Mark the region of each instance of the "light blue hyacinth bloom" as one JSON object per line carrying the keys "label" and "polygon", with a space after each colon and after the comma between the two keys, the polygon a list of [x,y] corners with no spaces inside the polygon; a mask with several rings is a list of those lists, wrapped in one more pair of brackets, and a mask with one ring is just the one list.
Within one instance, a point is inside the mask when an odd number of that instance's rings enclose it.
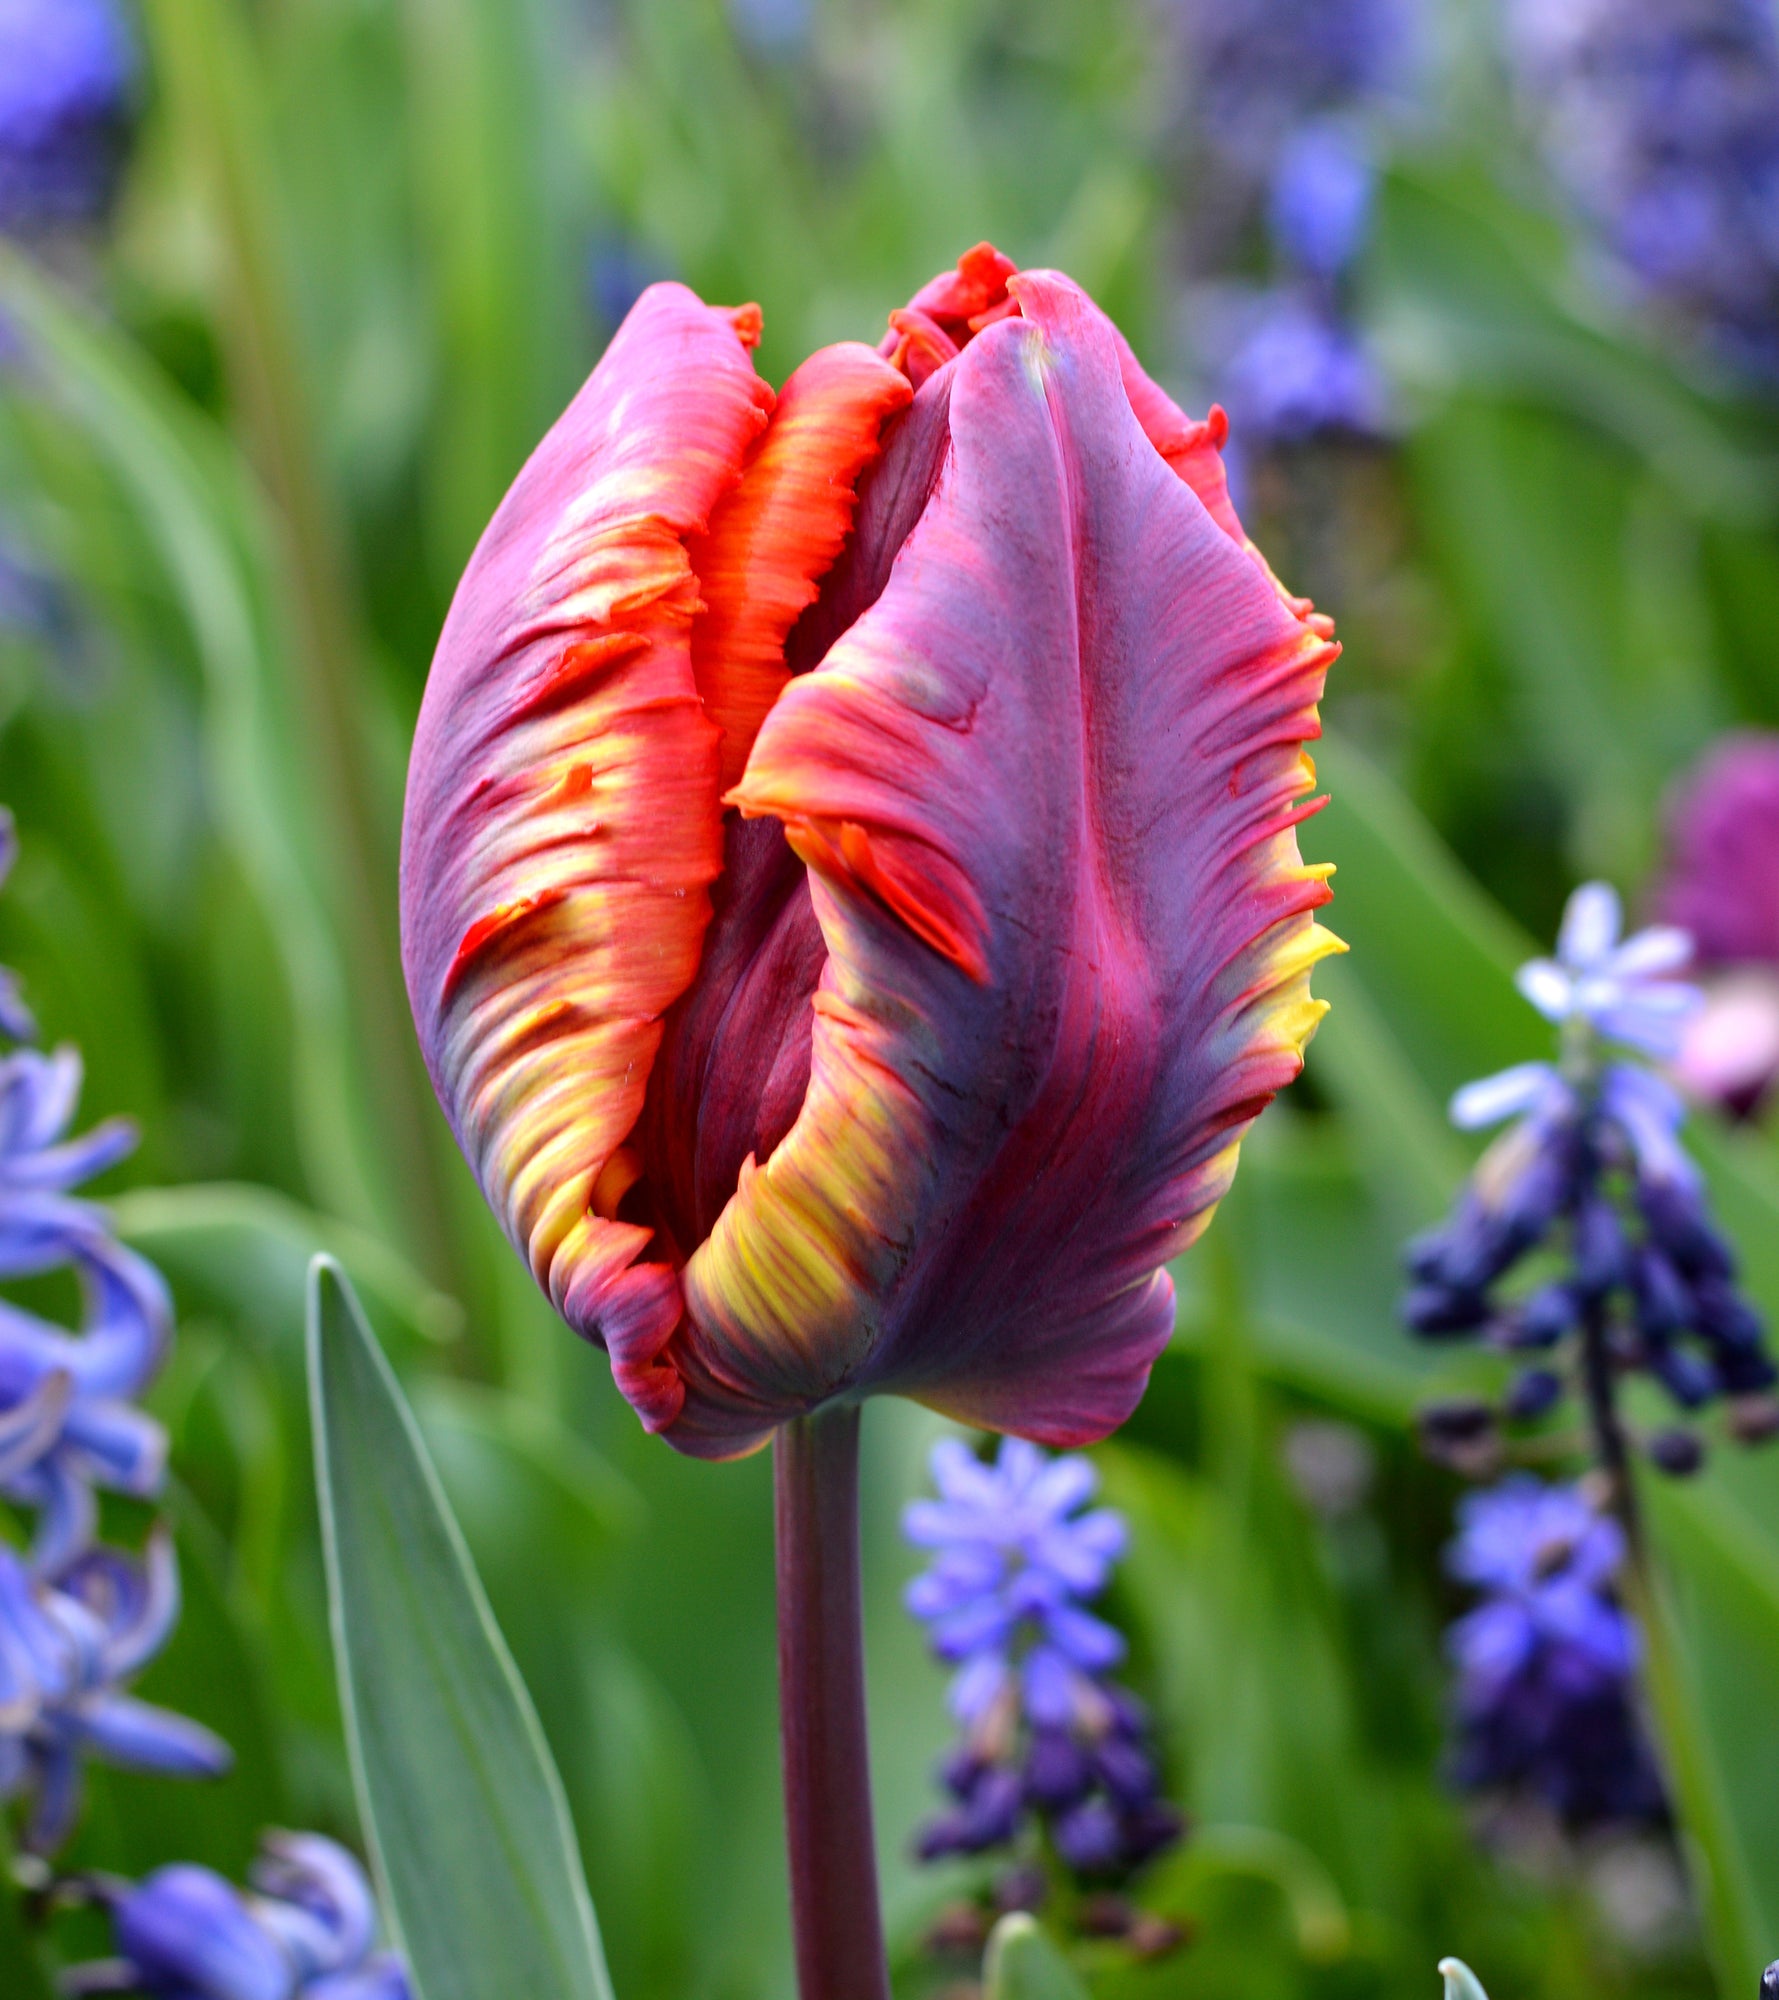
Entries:
{"label": "light blue hyacinth bloom", "polygon": [[83,1768],[89,1757],[127,1768],[190,1778],[219,1776],[231,1765],[228,1747],[202,1726],[133,1697],[127,1685],[161,1649],[177,1623],[181,1596],[171,1540],[162,1530],[152,1536],[140,1560],[110,1549],[90,1549],[53,1584],[33,1576],[14,1551],[0,1545],[0,1800],[23,1796],[32,1804],[26,1839],[33,1852],[53,1853],[71,1832],[78,1810]]}
{"label": "light blue hyacinth bloom", "polygon": [[[126,1156],[136,1143],[129,1120],[111,1119],[71,1137],[84,1071],[77,1051],[17,1047],[0,1057],[0,1281],[36,1278],[55,1271],[72,1271],[82,1300],[81,1323],[73,1330],[0,1297],[0,1495],[37,1513],[34,1570],[51,1579],[75,1561],[92,1540],[96,1519],[95,1487],[144,1498],[157,1494],[165,1471],[165,1438],[161,1425],[134,1405],[159,1370],[171,1341],[172,1313],[166,1285],[152,1265],[118,1241],[104,1210],[73,1192]],[[13,974],[0,969],[0,1037],[20,1042],[36,1030]],[[0,882],[4,881],[17,848],[10,817],[0,812]]]}
{"label": "light blue hyacinth bloom", "polygon": [[116,1897],[112,1910],[118,1959],[77,1969],[63,1981],[68,1994],[132,1993],[158,2000],[410,2000],[410,1985],[400,1957],[376,1950],[377,1916],[370,1885],[359,1862],[341,1846],[318,1835],[275,1833],[268,1836],[245,1893],[208,1869],[186,1864],[165,1867]]}

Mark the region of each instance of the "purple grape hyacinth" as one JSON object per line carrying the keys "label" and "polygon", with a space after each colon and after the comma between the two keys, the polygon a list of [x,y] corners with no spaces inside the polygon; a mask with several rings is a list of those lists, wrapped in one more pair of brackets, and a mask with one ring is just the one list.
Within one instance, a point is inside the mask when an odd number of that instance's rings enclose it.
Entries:
{"label": "purple grape hyacinth", "polygon": [[1529,1792],[1573,1829],[1612,1823],[1656,1821],[1666,1813],[1661,1784],[1636,1708],[1634,1677],[1640,1651],[1637,1630],[1613,1592],[1627,1549],[1619,1523],[1597,1512],[1576,1487],[1550,1486],[1523,1474],[1461,1502],[1458,1535],[1446,1555],[1451,1575],[1480,1593],[1482,1601],[1450,1627],[1446,1643],[1458,1672],[1454,1777],[1465,1790]]}
{"label": "purple grape hyacinth", "polygon": [[1327,435],[1376,436],[1384,427],[1387,397],[1383,381],[1362,341],[1332,308],[1289,286],[1268,293],[1259,301],[1248,331],[1226,365],[1221,392],[1242,439],[1257,446],[1288,445]]}
{"label": "purple grape hyacinth", "polygon": [[118,0],[0,0],[0,231],[24,235],[100,220],[111,204],[122,165],[137,71],[137,51]]}
{"label": "purple grape hyacinth", "polygon": [[1238,449],[1288,447],[1325,437],[1374,438],[1386,431],[1387,400],[1383,378],[1348,316],[1342,283],[1368,237],[1376,173],[1375,134],[1366,125],[1406,81],[1414,63],[1418,9],[1411,0],[1332,0],[1310,7],[1301,0],[1247,0],[1218,7],[1195,0],[1180,9],[1196,135],[1209,156],[1198,203],[1224,240],[1218,263],[1249,234],[1255,216],[1264,217],[1274,277],[1227,319],[1216,390],[1229,411]]}
{"label": "purple grape hyacinth", "polygon": [[362,1867],[344,1848],[319,1835],[274,1833],[266,1837],[246,1894],[208,1869],[185,1864],[166,1867],[115,1897],[111,1908],[118,1958],[66,1974],[62,1990],[69,1995],[134,1994],[153,2000],[410,2000],[410,1983],[400,1957],[376,1950],[377,1918],[371,1889]]}
{"label": "purple grape hyacinth", "polygon": [[1181,0],[1178,8],[1194,108],[1205,135],[1220,153],[1259,179],[1269,178],[1282,147],[1300,126],[1319,113],[1384,96],[1400,82],[1411,38],[1411,9],[1405,0],[1220,0]]}
{"label": "purple grape hyacinth", "polygon": [[1532,115],[1554,173],[1615,261],[1645,293],[1709,338],[1733,360],[1770,376],[1779,375],[1779,23],[1765,0],[1507,0],[1507,54],[1517,90]]}
{"label": "purple grape hyacinth", "polygon": [[126,1684],[158,1653],[177,1622],[181,1597],[171,1539],[157,1531],[140,1561],[108,1549],[90,1549],[52,1584],[33,1577],[14,1552],[0,1544],[0,1802],[24,1795],[33,1804],[25,1844],[37,1854],[53,1853],[71,1833],[79,1806],[82,1766],[88,1755],[133,1769],[191,1778],[220,1776],[232,1762],[227,1746],[202,1726],[130,1696]]}
{"label": "purple grape hyacinth", "polygon": [[941,1775],[953,1803],[921,1832],[918,1848],[924,1860],[1010,1847],[1033,1816],[1043,1825],[1063,1862],[1078,1874],[1099,1877],[1126,1874],[1180,1839],[1183,1821],[1162,1797],[1142,1708],[1108,1677],[1126,1654],[1121,1635],[1084,1606],[1103,1591],[1127,1539],[1123,1519],[1108,1507],[1081,1513],[1096,1489],[1098,1475],[1084,1456],[1050,1457],[1024,1440],[1006,1438],[994,1463],[983,1463],[955,1438],[936,1445],[930,1462],[940,1498],[911,1503],[903,1530],[912,1544],[935,1551],[933,1564],[908,1587],[907,1607],[927,1625],[936,1656],[956,1668],[949,1703],[963,1734]]}
{"label": "purple grape hyacinth", "polygon": [[[1520,990],[1562,1032],[1561,1062],[1528,1062],[1461,1089],[1452,1102],[1453,1121],[1469,1129],[1514,1120],[1485,1153],[1447,1221],[1409,1245],[1404,1320],[1427,1338],[1479,1336],[1507,1352],[1570,1356],[1605,1472],[1622,1485],[1626,1439],[1615,1405],[1617,1379],[1632,1368],[1650,1375],[1688,1412],[1722,1396],[1732,1400],[1732,1429],[1748,1443],[1779,1430],[1779,1408],[1769,1393],[1779,1376],[1766,1350],[1763,1322],[1737,1286],[1735,1256],[1710,1217],[1703,1179],[1679,1140],[1685,1106],[1665,1079],[1627,1054],[1604,1055],[1603,1042],[1649,1056],[1672,1057],[1701,1004],[1699,993],[1673,976],[1692,954],[1686,933],[1656,926],[1621,942],[1619,900],[1604,884],[1588,884],[1570,898],[1555,959],[1536,959],[1520,970]],[[1526,1373],[1508,1392],[1504,1414],[1522,1422],[1544,1415],[1562,1396],[1564,1379],[1545,1363]],[[1424,1427],[1432,1444],[1470,1449],[1495,1418],[1486,1405],[1442,1406]],[[1666,1431],[1647,1442],[1650,1461],[1676,1475],[1697,1469],[1699,1448]],[[1508,1294],[1499,1288],[1527,1259],[1554,1250],[1530,1287]]]}

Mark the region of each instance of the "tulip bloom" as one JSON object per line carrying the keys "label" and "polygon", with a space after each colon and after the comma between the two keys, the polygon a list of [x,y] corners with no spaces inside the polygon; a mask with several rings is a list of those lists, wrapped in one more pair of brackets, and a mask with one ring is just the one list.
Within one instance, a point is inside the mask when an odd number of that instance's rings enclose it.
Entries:
{"label": "tulip bloom", "polygon": [[403,852],[404,964],[420,1037],[442,1104],[504,1228],[568,1323],[609,1349],[617,1383],[649,1427],[689,1454],[730,1458],[775,1435],[782,1719],[792,1898],[803,2000],[888,2000],[871,1842],[856,1519],[859,1400],[894,1390],[963,1420],[1059,1445],[1099,1438],[1129,1414],[1174,1323],[1167,1262],[1207,1224],[1249,1122],[1297,1069],[1320,1008],[1307,991],[1327,877],[1296,851],[1331,628],[1280,590],[1231,510],[1219,460],[1222,415],[1194,424],[1149,381],[1110,322],[1065,276],[1016,268],[984,244],[895,313],[879,350],[847,342],[813,354],[775,396],[751,365],[759,312],[710,308],[677,284],[651,287],[511,490],[470,562],[442,636],[413,748]]}
{"label": "tulip bloom", "polygon": [[1206,1227],[1252,1118],[1296,1072],[1317,1017],[1308,969],[1336,943],[1313,921],[1329,873],[1297,853],[1332,628],[1279,588],[1231,509],[1218,452],[1224,421],[1185,418],[1077,285],[978,247],[897,313],[879,350],[848,342],[814,353],[775,395],[752,366],[759,312],[709,307],[676,283],[652,286],[500,506],[461,583],[438,649],[412,754],[401,873],[405,974],[438,1096],[507,1234],[568,1323],[609,1350],[617,1382],[646,1425],[689,1454],[732,1457],[827,1402],[895,1391],[964,1421],[1067,1446],[1102,1437],[1132,1410],[1175,1318],[1166,1264]]}

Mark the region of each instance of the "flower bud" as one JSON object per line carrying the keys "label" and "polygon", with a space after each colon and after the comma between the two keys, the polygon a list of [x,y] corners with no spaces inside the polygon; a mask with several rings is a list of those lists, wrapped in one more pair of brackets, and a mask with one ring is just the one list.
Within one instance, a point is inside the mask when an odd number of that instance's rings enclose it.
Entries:
{"label": "flower bud", "polygon": [[1559,1281],[1544,1285],[1530,1295],[1509,1321],[1508,1344],[1515,1347],[1542,1348],[1553,1346],[1573,1329],[1580,1319],[1581,1301],[1572,1285]]}
{"label": "flower bud", "polygon": [[1625,1281],[1629,1264],[1629,1247],[1616,1211],[1604,1197],[1594,1192],[1583,1201],[1576,1215],[1574,1227],[1575,1283],[1584,1297],[1600,1298]]}
{"label": "flower bud", "polygon": [[1549,1412],[1562,1398],[1564,1387],[1561,1377],[1551,1370],[1534,1368],[1522,1371],[1511,1384],[1503,1403],[1503,1413],[1511,1421],[1524,1423],[1535,1421]]}
{"label": "flower bud", "polygon": [[1692,1431],[1676,1427],[1662,1430],[1652,1435],[1646,1442],[1645,1451],[1651,1463],[1670,1477],[1688,1478],[1702,1470],[1706,1455],[1704,1445]]}

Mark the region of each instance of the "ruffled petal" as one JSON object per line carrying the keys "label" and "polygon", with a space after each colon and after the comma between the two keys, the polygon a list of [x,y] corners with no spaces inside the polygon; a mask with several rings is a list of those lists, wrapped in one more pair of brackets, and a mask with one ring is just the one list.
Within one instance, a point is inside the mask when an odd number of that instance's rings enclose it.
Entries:
{"label": "ruffled petal", "polygon": [[678,1315],[669,1273],[631,1268],[650,1231],[615,1218],[634,1171],[620,1148],[640,1114],[665,1012],[692,981],[722,855],[718,738],[694,687],[690,640],[700,597],[686,542],[704,531],[764,424],[773,398],[748,358],[759,315],[709,308],[677,284],[644,293],[591,378],[519,477],[477,549],[451,609],[427,689],[410,769],[402,870],[404,964],[423,1048],[443,1105],[496,1214],[566,1317],[608,1334],[620,1380],[638,1405],[664,1418],[679,1386],[647,1361]]}
{"label": "ruffled petal", "polygon": [[735,1194],[683,1273],[689,1317],[665,1355],[688,1385],[672,1441],[707,1456],[749,1449],[787,1417],[833,1396],[894,1388],[964,1419],[1066,1445],[1101,1436],[1128,1414],[1173,1323],[1165,1264],[1201,1231],[1233,1171],[1238,1138],[1272,1093],[1295,1075],[1321,1006],[1308,995],[1309,966],[1335,945],[1309,915],[1327,896],[1324,869],[1303,866],[1295,844],[1321,682],[1334,649],[1160,456],[1137,423],[1105,318],[1065,279],[1035,272],[1011,281],[1021,315],[993,319],[946,368],[943,468],[878,600],[768,714],[736,796],[745,814],[776,817],[813,876],[813,910],[830,954],[815,998],[811,1082],[796,1124],[763,1163],[745,1162]]}
{"label": "ruffled petal", "polygon": [[721,783],[725,792],[739,780],[761,722],[791,677],[783,659],[786,639],[843,547],[852,520],[857,479],[878,452],[881,426],[911,400],[912,390],[903,374],[861,343],[843,343],[817,351],[786,382],[768,428],[758,441],[737,484],[715,508],[707,534],[694,540],[689,551],[706,609],[693,630],[693,674],[707,713],[723,732]]}

